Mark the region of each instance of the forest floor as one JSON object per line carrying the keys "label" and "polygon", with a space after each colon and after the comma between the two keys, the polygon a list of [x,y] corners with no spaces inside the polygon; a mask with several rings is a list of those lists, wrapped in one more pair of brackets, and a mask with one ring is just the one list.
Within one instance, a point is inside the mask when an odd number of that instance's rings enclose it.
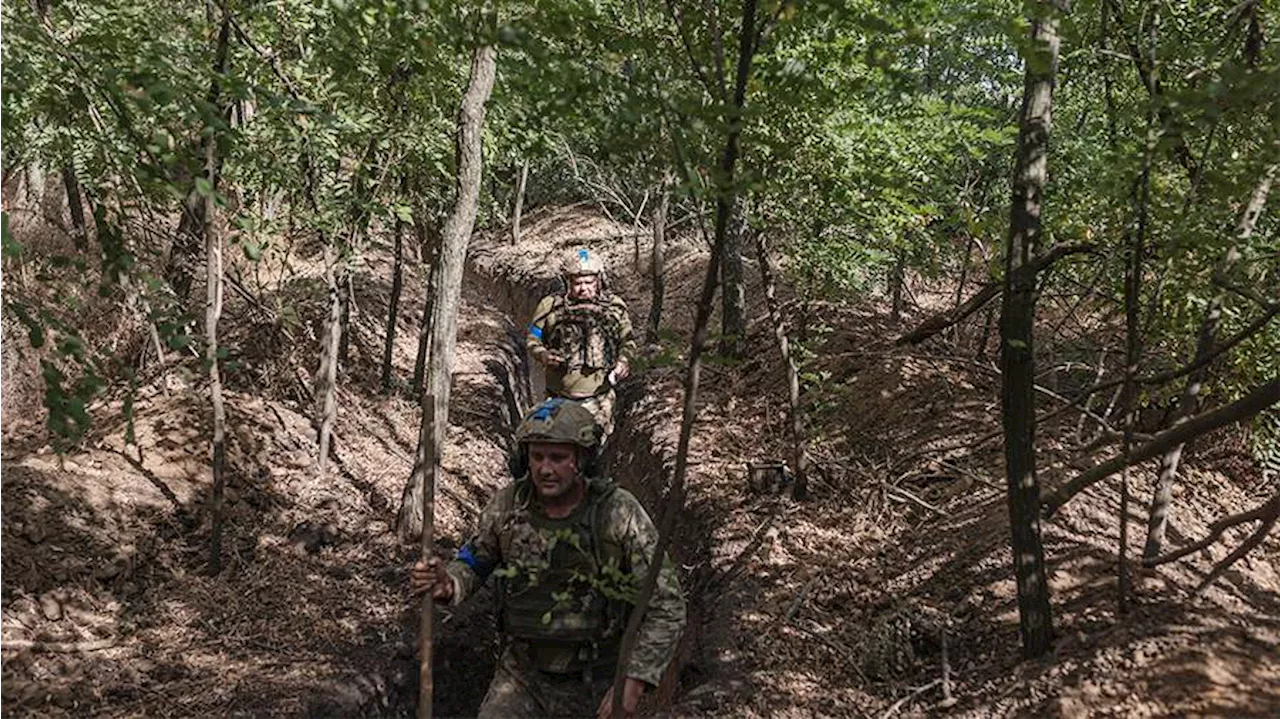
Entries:
{"label": "forest floor", "polygon": [[[748,486],[745,465],[785,458],[786,391],[759,290],[752,278],[746,360],[706,366],[690,460],[689,499],[673,548],[692,607],[682,653],[655,702],[670,716],[1280,716],[1280,537],[1272,537],[1197,599],[1188,595],[1207,570],[1243,537],[1236,531],[1210,550],[1141,575],[1127,616],[1116,616],[1117,484],[1098,484],[1044,524],[1057,640],[1049,658],[1021,662],[999,443],[998,375],[939,349],[895,350],[892,339],[921,313],[895,326],[882,304],[820,305],[808,324],[819,390],[807,405],[815,465],[811,500],[797,504]],[[390,284],[390,256],[376,245],[356,274],[351,357],[344,366],[335,452],[320,477],[306,389],[316,354],[323,281],[316,263],[291,258],[293,278],[277,299],[299,306],[302,319],[285,339],[269,311],[232,297],[225,330],[240,368],[228,372],[231,470],[225,570],[208,577],[208,404],[195,361],[182,362],[140,384],[130,444],[122,396],[112,396],[94,408],[95,427],[80,449],[61,458],[52,453],[36,413],[6,397],[3,440],[3,709],[15,716],[409,716],[416,691],[415,604],[406,597],[406,568],[416,554],[390,532],[418,434],[415,402],[379,393],[377,372]],[[539,393],[540,381],[526,374],[520,329],[567,248],[584,242],[607,255],[613,289],[627,300],[639,332],[650,307],[647,257],[637,262],[631,240],[602,240],[628,231],[586,210],[541,210],[528,216],[519,248],[481,232],[473,242],[461,311],[453,407],[436,518],[442,551],[458,544],[503,476],[513,419]],[[657,517],[678,434],[685,341],[708,258],[697,237],[672,240],[663,326],[673,334],[648,348],[647,367],[621,389],[620,423],[606,454],[613,472]],[[1262,478],[1223,435],[1193,447],[1171,525],[1175,545],[1201,537],[1213,519],[1255,506],[1269,493]],[[492,672],[495,641],[490,598],[482,596],[457,611],[441,611],[436,650],[436,716],[473,714]],[[1042,479],[1051,486],[1077,471],[1064,440],[1078,430],[1075,416],[1040,428]],[[400,377],[411,373],[423,282],[407,280],[394,358]],[[1135,471],[1131,556],[1139,555],[1152,472]],[[945,644],[952,699],[945,702],[940,683]]]}

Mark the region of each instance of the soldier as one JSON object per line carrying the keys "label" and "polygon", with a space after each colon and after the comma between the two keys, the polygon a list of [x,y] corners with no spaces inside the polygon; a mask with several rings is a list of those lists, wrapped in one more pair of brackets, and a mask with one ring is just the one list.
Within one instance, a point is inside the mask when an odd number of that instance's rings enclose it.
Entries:
{"label": "soldier", "polygon": [[[490,574],[498,578],[501,635],[506,646],[479,711],[481,719],[539,716],[611,717],[612,680],[617,667],[620,640],[641,581],[654,558],[658,537],[650,517],[633,494],[598,476],[599,430],[590,413],[576,402],[551,397],[528,414],[517,429],[518,450],[512,465],[518,479],[501,489],[483,511],[475,533],[447,564],[434,557],[418,562],[411,571],[411,594],[430,592],[437,601],[456,605],[475,593]],[[663,556],[663,566],[626,669],[622,706],[627,717],[633,716],[644,688],[656,686],[674,655],[685,620],[685,605],[673,564]]]}
{"label": "soldier", "polygon": [[621,298],[606,292],[603,282],[603,263],[599,256],[584,248],[576,250],[568,259],[564,271],[566,294],[544,297],[535,310],[527,338],[527,345],[531,356],[546,367],[547,391],[550,396],[577,400],[593,414],[602,429],[602,437],[608,437],[613,431],[613,412],[616,396],[614,385],[629,375],[629,357],[634,355],[635,343],[627,307]]}

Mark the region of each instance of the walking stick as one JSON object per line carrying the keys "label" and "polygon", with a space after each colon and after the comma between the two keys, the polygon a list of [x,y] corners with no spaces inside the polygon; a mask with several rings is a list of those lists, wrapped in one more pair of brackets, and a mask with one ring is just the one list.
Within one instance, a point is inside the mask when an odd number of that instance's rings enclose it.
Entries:
{"label": "walking stick", "polygon": [[[434,555],[434,496],[440,461],[439,440],[435,424],[435,395],[427,394],[423,403],[425,438],[422,491],[423,524],[421,538],[421,558],[428,562]],[[417,719],[432,719],[433,685],[432,661],[434,604],[433,591],[428,591],[423,594],[419,633],[420,661],[420,686],[417,709]]]}

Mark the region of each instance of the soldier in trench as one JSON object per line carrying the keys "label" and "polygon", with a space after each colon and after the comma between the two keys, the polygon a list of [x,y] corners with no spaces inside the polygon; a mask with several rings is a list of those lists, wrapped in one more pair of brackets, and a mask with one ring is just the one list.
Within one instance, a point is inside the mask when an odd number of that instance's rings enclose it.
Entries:
{"label": "soldier in trench", "polygon": [[[505,719],[513,717],[612,717],[612,681],[619,662],[619,646],[642,579],[655,559],[658,532],[642,505],[631,493],[598,476],[600,429],[591,414],[577,402],[551,397],[525,416],[516,432],[518,447],[511,467],[517,479],[500,490],[483,511],[475,533],[447,563],[433,557],[420,561],[411,569],[411,594],[429,593],[439,602],[456,605],[474,594],[491,574],[498,579],[500,635],[505,646],[479,712],[480,719]],[[655,591],[642,619],[634,648],[625,667],[622,704],[625,717],[632,717],[646,688],[655,687],[673,658],[686,617],[686,608],[673,563],[665,555]]]}
{"label": "soldier in trench", "polygon": [[616,394],[615,385],[630,374],[629,357],[634,356],[636,348],[627,306],[621,298],[606,291],[603,260],[587,248],[576,249],[567,259],[563,271],[566,294],[545,296],[538,305],[528,329],[527,344],[530,355],[546,368],[547,390],[549,396],[578,400],[592,413],[601,427],[605,438],[612,434]]}

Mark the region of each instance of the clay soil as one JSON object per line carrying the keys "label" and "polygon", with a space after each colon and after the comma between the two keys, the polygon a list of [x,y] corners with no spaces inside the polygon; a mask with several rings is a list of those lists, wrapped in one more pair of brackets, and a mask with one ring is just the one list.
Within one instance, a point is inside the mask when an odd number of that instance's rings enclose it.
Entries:
{"label": "clay soil", "polygon": [[[1043,661],[1020,661],[999,439],[977,442],[998,429],[998,376],[939,350],[894,350],[891,339],[917,316],[893,326],[879,300],[819,305],[805,328],[817,356],[808,368],[805,407],[814,462],[811,500],[796,504],[774,489],[748,487],[745,464],[785,458],[786,387],[751,262],[750,325],[743,361],[711,361],[704,370],[685,506],[673,548],[692,610],[679,661],[646,709],[670,716],[1280,716],[1280,538],[1272,537],[1198,598],[1189,594],[1211,565],[1244,538],[1235,531],[1210,550],[1141,575],[1127,616],[1116,613],[1117,482],[1102,483],[1043,525],[1054,601],[1055,647]],[[241,368],[228,373],[231,477],[225,570],[208,574],[208,403],[194,360],[147,375],[133,404],[133,442],[128,442],[124,396],[109,396],[93,408],[95,428],[78,449],[60,458],[48,446],[34,396],[5,400],[3,467],[3,705],[14,716],[410,716],[416,691],[415,606],[406,596],[406,567],[417,554],[390,531],[417,440],[417,410],[405,387],[382,395],[377,376],[390,283],[389,251],[379,243],[357,271],[352,353],[342,372],[336,447],[321,477],[306,392],[316,357],[322,279],[315,261],[287,256],[296,276],[279,297],[301,308],[287,342],[277,317],[232,296],[225,331]],[[567,248],[585,243],[607,256],[612,289],[627,300],[639,333],[650,306],[648,263],[622,228],[586,210],[541,210],[526,218],[519,248],[497,233],[474,238],[464,290],[451,420],[436,518],[442,553],[461,542],[486,499],[503,482],[513,420],[541,391],[521,351],[522,326]],[[640,372],[621,389],[620,423],[607,452],[613,474],[659,516],[674,459],[687,337],[708,258],[701,237],[671,241],[662,337],[649,344]],[[1192,446],[1170,533],[1173,544],[1195,540],[1216,518],[1255,506],[1273,490],[1225,433]],[[463,609],[438,613],[436,716],[473,715],[491,674],[496,643],[490,597],[482,595]],[[1065,448],[1077,417],[1041,428],[1042,480],[1052,486],[1079,470]],[[401,378],[412,372],[423,281],[409,275],[393,361]],[[1139,553],[1152,470],[1133,472],[1132,556]],[[941,693],[945,644],[950,701]],[[6,391],[14,379],[6,346]]]}

